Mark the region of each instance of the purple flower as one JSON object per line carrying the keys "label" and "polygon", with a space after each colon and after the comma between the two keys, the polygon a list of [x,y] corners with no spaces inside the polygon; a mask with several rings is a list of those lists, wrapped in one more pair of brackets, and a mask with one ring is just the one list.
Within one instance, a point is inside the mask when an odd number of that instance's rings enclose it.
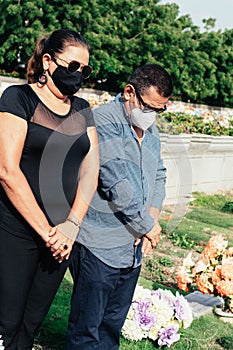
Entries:
{"label": "purple flower", "polygon": [[156,318],[154,314],[149,311],[151,303],[149,299],[144,299],[147,301],[143,301],[133,302],[134,318],[134,319],[138,324],[142,330],[147,331],[149,331],[155,324],[155,320]]}
{"label": "purple flower", "polygon": [[137,312],[145,313],[149,310],[151,303],[150,299],[143,299],[145,300],[135,301],[134,300],[132,307],[133,305],[133,309]]}
{"label": "purple flower", "polygon": [[175,316],[178,321],[181,322],[184,318],[185,313],[184,306],[181,304],[179,299],[176,299],[174,303],[175,312]]}
{"label": "purple flower", "polygon": [[161,346],[166,346],[170,347],[172,344],[180,339],[180,336],[178,332],[179,327],[175,325],[173,325],[166,328],[162,328],[158,333],[158,345]]}
{"label": "purple flower", "polygon": [[151,295],[156,295],[157,296],[159,300],[163,300],[164,298],[164,294],[162,289],[156,289],[158,290],[153,291],[155,290],[152,290]]}
{"label": "purple flower", "polygon": [[173,307],[173,300],[171,298],[170,299],[168,295],[164,294],[164,290],[160,289],[155,290],[157,291],[152,291],[152,293],[150,294],[157,296],[160,301],[163,302],[163,301],[167,303],[169,307],[170,306]]}

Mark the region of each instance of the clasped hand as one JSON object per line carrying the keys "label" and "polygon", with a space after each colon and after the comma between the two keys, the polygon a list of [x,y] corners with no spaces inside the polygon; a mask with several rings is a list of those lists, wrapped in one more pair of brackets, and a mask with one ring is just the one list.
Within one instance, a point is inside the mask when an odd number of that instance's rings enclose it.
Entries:
{"label": "clasped hand", "polygon": [[[152,253],[153,249],[157,246],[161,238],[161,234],[162,230],[160,225],[157,221],[156,223],[150,232],[143,236],[142,252],[144,256],[146,256]],[[140,244],[141,238],[137,238],[135,242],[135,244],[136,246]]]}
{"label": "clasped hand", "polygon": [[75,240],[72,238],[70,238],[65,235],[60,231],[59,232],[59,227],[54,227],[49,234],[49,239],[46,243],[46,247],[50,248],[50,249],[53,254],[53,256],[60,264],[64,259],[68,260]]}

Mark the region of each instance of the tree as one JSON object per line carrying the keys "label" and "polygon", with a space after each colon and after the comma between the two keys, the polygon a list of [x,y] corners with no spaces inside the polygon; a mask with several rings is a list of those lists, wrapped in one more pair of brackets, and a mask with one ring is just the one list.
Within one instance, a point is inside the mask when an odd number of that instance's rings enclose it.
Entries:
{"label": "tree", "polygon": [[216,32],[206,32],[202,35],[199,46],[201,51],[208,53],[209,61],[215,67],[213,72],[207,77],[209,82],[213,81],[212,82],[214,85],[214,89],[213,94],[209,94],[205,97],[204,101],[209,104],[220,106],[233,107],[233,98],[232,94],[233,84],[233,49],[232,45],[233,39],[233,30],[228,30],[223,32],[220,31]]}
{"label": "tree", "polygon": [[232,72],[232,31],[214,31],[215,20],[211,18],[204,20],[206,30],[201,34],[200,28],[194,25],[189,15],[179,16],[179,7],[175,4],[160,5],[160,0],[46,0],[0,0],[1,7],[0,20],[0,69],[4,69],[9,72],[19,69],[22,63],[26,63],[33,51],[38,38],[47,35],[55,29],[64,28],[73,29],[81,32],[91,45],[91,52],[90,63],[94,69],[93,73],[88,82],[88,86],[113,92],[118,92],[123,86],[134,69],[146,63],[158,63],[165,67],[172,76],[175,88],[174,97],[181,100],[202,103],[206,103],[224,106],[233,106],[233,102],[231,94],[233,81]]}

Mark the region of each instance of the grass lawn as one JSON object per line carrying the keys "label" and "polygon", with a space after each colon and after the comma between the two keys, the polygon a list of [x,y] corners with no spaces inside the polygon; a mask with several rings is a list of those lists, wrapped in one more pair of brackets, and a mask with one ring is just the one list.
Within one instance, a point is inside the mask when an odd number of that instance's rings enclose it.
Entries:
{"label": "grass lawn", "polygon": [[[175,269],[181,262],[191,249],[194,255],[198,256],[209,239],[212,235],[217,233],[221,234],[229,241],[229,245],[233,247],[233,217],[232,212],[223,212],[222,209],[225,203],[233,202],[233,193],[217,194],[209,196],[199,193],[195,193],[195,199],[190,205],[184,218],[172,218],[172,212],[171,208],[164,208],[161,218],[161,225],[163,228],[163,237],[159,245],[152,256],[144,259],[139,283],[148,289],[167,288],[177,290],[175,275]],[[211,313],[196,319],[187,330],[180,330],[181,337],[179,341],[173,344],[170,348],[172,350],[215,350],[226,349],[233,350],[233,324],[225,323],[212,313]],[[65,346],[65,341],[70,300],[72,288],[72,283],[69,273],[67,272],[49,312],[49,313],[42,326],[36,340],[35,350],[63,350]],[[122,338],[121,343],[121,350],[151,350],[156,348],[156,344],[148,340],[136,342],[131,342]],[[176,220],[180,223],[172,231],[168,229],[169,225],[170,220]],[[169,214],[169,222],[167,219]],[[162,349],[170,349],[166,347]]]}

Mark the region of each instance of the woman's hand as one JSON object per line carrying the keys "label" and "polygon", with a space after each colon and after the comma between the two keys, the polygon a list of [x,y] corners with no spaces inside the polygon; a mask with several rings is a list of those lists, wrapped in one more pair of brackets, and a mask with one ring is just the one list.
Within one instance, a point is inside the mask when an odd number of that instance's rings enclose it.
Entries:
{"label": "woman's hand", "polygon": [[52,236],[51,233],[48,242],[47,240],[46,246],[50,249],[53,254],[53,257],[60,263],[65,259],[67,259],[68,261],[73,246],[74,240],[74,239],[69,238],[59,231],[58,227],[55,227],[56,231],[52,232]]}
{"label": "woman's hand", "polygon": [[50,239],[47,241],[46,246],[49,247],[55,259],[61,262],[65,259],[68,259],[70,255],[73,245],[74,242],[79,231],[80,226],[73,221],[74,220],[67,219],[66,221],[56,226],[56,231],[54,234],[54,229],[50,234]]}
{"label": "woman's hand", "polygon": [[48,229],[44,230],[43,232],[39,233],[40,237],[47,243],[50,239],[52,235],[53,236],[56,232],[57,228],[55,227],[50,227],[49,225]]}

